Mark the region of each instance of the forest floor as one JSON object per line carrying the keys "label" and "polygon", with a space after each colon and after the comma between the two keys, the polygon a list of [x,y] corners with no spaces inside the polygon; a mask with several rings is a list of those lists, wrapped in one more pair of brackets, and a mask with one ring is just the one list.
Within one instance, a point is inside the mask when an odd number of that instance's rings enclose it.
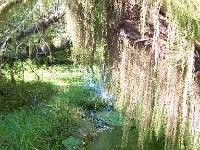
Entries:
{"label": "forest floor", "polygon": [[[86,75],[83,68],[75,66],[57,66],[43,67],[39,69],[24,65],[23,70],[24,74],[16,74],[17,85],[11,85],[8,78],[8,80],[2,79],[0,90],[0,99],[1,103],[0,108],[0,149],[9,150],[50,149],[48,150],[65,149],[87,149],[88,146],[99,133],[112,130],[114,126],[122,126],[123,123],[119,113],[110,109],[105,111],[107,105],[103,99],[97,96],[95,96],[92,87],[88,85],[88,81],[84,79]],[[9,77],[9,70],[2,73],[6,76]],[[121,134],[122,136],[122,128],[119,128]],[[32,63],[31,66],[35,66]]]}
{"label": "forest floor", "polygon": [[[16,73],[17,85],[11,85],[9,79],[2,78],[0,88],[0,149],[5,150],[57,150],[64,149],[93,150],[112,150],[119,149],[123,150],[138,149],[138,130],[134,123],[134,120],[127,122],[124,121],[123,113],[120,113],[111,105],[108,110],[108,105],[102,97],[96,94],[95,87],[98,82],[97,77],[91,76],[81,66],[69,66],[63,65],[59,66],[41,67],[39,69],[33,64],[28,65],[23,65],[23,74]],[[147,140],[146,149],[160,149],[164,143],[158,141],[151,142]],[[5,77],[9,77],[9,70],[3,72]],[[17,67],[20,68],[20,62]]]}

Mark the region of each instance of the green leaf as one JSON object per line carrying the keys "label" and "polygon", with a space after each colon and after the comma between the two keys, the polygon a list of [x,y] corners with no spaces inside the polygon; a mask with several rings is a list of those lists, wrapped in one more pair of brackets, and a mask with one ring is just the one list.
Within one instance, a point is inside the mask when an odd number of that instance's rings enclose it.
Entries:
{"label": "green leaf", "polygon": [[108,124],[112,126],[122,126],[123,124],[123,120],[118,112],[111,111],[109,112],[101,112],[97,113],[97,117],[98,119],[102,119]]}
{"label": "green leaf", "polygon": [[67,148],[71,148],[79,145],[81,142],[80,140],[75,138],[72,136],[70,136],[70,137],[62,141],[62,144]]}

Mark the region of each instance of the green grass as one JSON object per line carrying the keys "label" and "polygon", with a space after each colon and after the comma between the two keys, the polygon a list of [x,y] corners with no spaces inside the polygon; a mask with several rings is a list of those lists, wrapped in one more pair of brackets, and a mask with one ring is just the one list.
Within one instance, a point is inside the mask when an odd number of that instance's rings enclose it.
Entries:
{"label": "green grass", "polygon": [[[0,149],[7,150],[20,150],[41,149],[39,150],[48,149],[65,149],[65,146],[61,142],[71,136],[69,129],[72,118],[81,118],[81,110],[83,106],[86,107],[93,105],[90,107],[95,107],[97,103],[97,98],[94,99],[90,88],[83,90],[82,85],[86,83],[81,78],[83,74],[80,69],[73,66],[54,66],[47,68],[35,69],[35,74],[28,66],[24,66],[25,70],[24,77],[24,81],[21,80],[20,74],[16,75],[17,83],[16,87],[10,84],[8,78],[8,72],[4,71],[5,76],[7,78],[2,78],[0,88],[0,103],[1,101],[0,110]],[[36,74],[41,78],[38,81]],[[34,96],[36,96],[36,101],[34,101]]]}
{"label": "green grass", "polygon": [[39,149],[44,149],[49,147],[55,147],[56,149],[60,149],[60,145],[59,144],[60,140],[58,139],[67,137],[68,135],[67,129],[68,124],[67,115],[66,118],[63,116],[58,116],[56,110],[44,108],[40,109],[35,109],[35,110],[27,108],[21,108],[20,110],[14,111],[9,113],[9,114],[2,116],[1,120],[0,121],[0,149],[5,149],[12,150],[10,149],[27,150],[36,148]]}

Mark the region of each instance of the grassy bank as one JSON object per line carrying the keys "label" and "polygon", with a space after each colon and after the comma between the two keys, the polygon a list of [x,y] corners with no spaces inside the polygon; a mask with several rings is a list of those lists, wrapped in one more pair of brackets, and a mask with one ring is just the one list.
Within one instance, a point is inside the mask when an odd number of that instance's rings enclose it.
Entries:
{"label": "grassy bank", "polygon": [[[45,149],[64,149],[63,140],[70,136],[69,127],[74,119],[81,118],[83,107],[93,107],[97,101],[92,97],[90,88],[83,89],[82,86],[87,82],[82,79],[83,73],[79,67],[69,66],[54,66],[47,68],[35,69],[34,73],[28,66],[24,66],[23,82],[21,79],[23,75],[16,75],[17,85],[15,86],[10,84],[9,80],[2,79],[0,90],[1,97],[0,114],[0,149],[14,150]],[[9,78],[8,74],[5,70],[4,75]]]}

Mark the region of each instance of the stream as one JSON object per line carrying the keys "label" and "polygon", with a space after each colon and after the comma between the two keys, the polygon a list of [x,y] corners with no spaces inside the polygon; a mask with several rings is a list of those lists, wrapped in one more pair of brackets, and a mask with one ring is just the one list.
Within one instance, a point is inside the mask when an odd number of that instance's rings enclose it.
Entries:
{"label": "stream", "polygon": [[[111,109],[111,103],[113,106],[115,98],[113,94],[105,90],[103,86],[103,83],[99,81],[95,81],[90,77],[92,76],[86,74],[83,78],[86,82],[86,83],[83,87],[83,89],[90,88],[92,88],[92,94],[99,97],[105,101],[107,106],[100,111],[94,112],[92,111],[84,117],[82,121],[84,122],[86,119],[84,118],[89,118],[90,126],[92,123],[92,126],[90,127],[93,132],[89,134],[83,139],[81,144],[77,147],[72,148],[72,149],[83,150],[126,150],[137,149],[137,143],[138,135],[136,130],[132,129],[127,133],[128,135],[127,142],[123,137],[123,121],[121,116],[120,118],[120,113],[116,112],[116,111]],[[84,129],[81,130],[84,132]],[[135,148],[132,146],[135,145]]]}
{"label": "stream", "polygon": [[[101,110],[92,110],[88,111],[88,110],[83,111],[82,119],[72,120],[72,124],[71,129],[72,136],[64,141],[63,142],[66,148],[70,150],[74,149],[79,150],[139,150],[138,143],[138,129],[133,123],[129,124],[130,128],[125,133],[123,130],[125,124],[123,118],[120,113],[113,109],[112,104],[113,106],[115,98],[113,94],[107,91],[103,88],[103,84],[99,81],[94,81],[93,78],[84,75],[83,79],[87,82],[82,88],[86,90],[88,88],[92,89],[91,94],[99,97],[107,103]],[[153,139],[151,142],[147,140],[143,145],[143,149],[148,150],[162,150],[163,148],[162,143],[157,140]]]}
{"label": "stream", "polygon": [[[137,149],[137,137],[137,133],[133,133],[136,132],[133,130],[131,131],[129,135],[130,135],[128,139],[127,145],[124,145],[122,137],[123,136],[123,132],[122,127],[118,126],[120,127],[114,127],[113,129],[105,131],[99,133],[91,139],[86,140],[85,143],[78,148],[76,149],[81,150],[128,150]],[[133,145],[135,145],[136,146],[134,149]]]}

